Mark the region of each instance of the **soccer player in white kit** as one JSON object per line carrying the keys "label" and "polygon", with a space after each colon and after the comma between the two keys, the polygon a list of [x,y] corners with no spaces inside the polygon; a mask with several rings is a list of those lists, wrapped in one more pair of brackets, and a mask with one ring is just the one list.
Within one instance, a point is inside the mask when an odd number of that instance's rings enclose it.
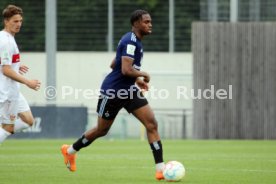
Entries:
{"label": "soccer player in white kit", "polygon": [[23,96],[19,91],[20,87],[19,83],[25,84],[25,85],[34,90],[38,90],[40,87],[40,81],[36,80],[30,80],[26,78],[22,75],[28,71],[28,67],[20,64],[20,56],[18,48],[14,37],[20,30],[22,24],[23,18],[22,19],[23,12],[21,8],[13,5],[9,5],[3,10],[2,17],[3,15],[4,29],[0,33],[0,126],[0,145],[7,137],[15,132],[20,131],[32,125],[34,121],[34,119],[28,104],[26,100]]}

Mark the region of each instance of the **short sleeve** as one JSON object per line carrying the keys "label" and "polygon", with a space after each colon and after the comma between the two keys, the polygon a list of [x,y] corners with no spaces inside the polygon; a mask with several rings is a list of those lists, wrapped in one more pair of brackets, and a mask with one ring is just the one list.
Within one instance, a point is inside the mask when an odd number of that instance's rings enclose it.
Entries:
{"label": "short sleeve", "polygon": [[134,59],[135,57],[135,52],[137,48],[136,44],[133,42],[127,42],[129,43],[125,43],[123,48],[122,51],[122,56],[127,56]]}
{"label": "short sleeve", "polygon": [[1,43],[0,48],[0,57],[1,65],[11,65],[12,63],[12,55],[10,51],[10,46],[8,42],[3,42],[5,43]]}

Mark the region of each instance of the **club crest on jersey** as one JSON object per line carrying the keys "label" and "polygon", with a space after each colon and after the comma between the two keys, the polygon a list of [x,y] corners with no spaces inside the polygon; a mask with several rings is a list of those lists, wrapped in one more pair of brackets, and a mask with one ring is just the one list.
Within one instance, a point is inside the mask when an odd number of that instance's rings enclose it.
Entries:
{"label": "club crest on jersey", "polygon": [[105,117],[109,117],[110,115],[108,112],[108,110],[105,114]]}

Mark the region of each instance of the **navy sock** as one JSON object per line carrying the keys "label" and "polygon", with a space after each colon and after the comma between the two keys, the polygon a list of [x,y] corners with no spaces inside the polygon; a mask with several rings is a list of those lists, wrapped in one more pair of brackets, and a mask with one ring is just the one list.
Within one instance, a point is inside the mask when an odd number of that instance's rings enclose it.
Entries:
{"label": "navy sock", "polygon": [[156,141],[150,144],[150,146],[152,150],[154,158],[156,164],[159,163],[163,162],[163,153],[162,144],[160,140],[158,141]]}
{"label": "navy sock", "polygon": [[84,135],[76,141],[72,146],[74,150],[79,151],[81,148],[86,147],[92,143],[92,141],[90,141],[87,139],[86,139]]}

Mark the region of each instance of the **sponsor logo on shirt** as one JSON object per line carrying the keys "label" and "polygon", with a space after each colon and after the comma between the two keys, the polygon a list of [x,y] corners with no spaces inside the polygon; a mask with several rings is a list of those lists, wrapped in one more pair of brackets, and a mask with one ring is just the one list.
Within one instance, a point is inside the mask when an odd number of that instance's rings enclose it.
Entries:
{"label": "sponsor logo on shirt", "polygon": [[136,46],[129,44],[127,46],[127,52],[126,50],[127,54],[134,56],[135,51],[136,47]]}

